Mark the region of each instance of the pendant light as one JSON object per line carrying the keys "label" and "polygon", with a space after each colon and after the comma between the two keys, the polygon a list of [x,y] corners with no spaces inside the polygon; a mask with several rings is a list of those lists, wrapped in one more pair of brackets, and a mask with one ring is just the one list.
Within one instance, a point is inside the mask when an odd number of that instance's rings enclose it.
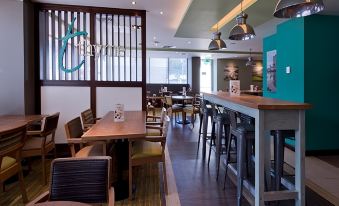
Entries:
{"label": "pendant light", "polygon": [[247,21],[248,15],[242,11],[242,2],[241,0],[241,14],[239,14],[236,18],[237,23],[232,29],[230,33],[229,39],[232,40],[247,40],[251,39],[255,37],[255,33],[253,28],[245,22]]}
{"label": "pendant light", "polygon": [[227,47],[226,48],[226,44],[221,38],[221,32],[218,31],[218,27],[217,26],[217,31],[213,33],[213,37],[212,40],[209,45],[208,50],[217,50],[226,49]]}
{"label": "pendant light", "polygon": [[247,68],[248,67],[252,67],[256,66],[256,64],[251,55],[252,48],[251,50],[250,48],[250,57],[248,57],[248,61],[246,63]]}
{"label": "pendant light", "polygon": [[324,9],[324,5],[322,0],[280,0],[277,4],[274,12],[274,16],[278,18],[287,18],[302,17],[314,14],[319,12],[323,10]]}

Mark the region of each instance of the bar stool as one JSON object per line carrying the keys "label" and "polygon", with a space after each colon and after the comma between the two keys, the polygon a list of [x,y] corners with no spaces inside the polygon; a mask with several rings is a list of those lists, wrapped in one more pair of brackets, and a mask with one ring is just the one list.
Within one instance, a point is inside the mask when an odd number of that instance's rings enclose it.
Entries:
{"label": "bar stool", "polygon": [[[208,159],[208,165],[209,167],[211,153],[213,142],[214,140],[216,147],[216,157],[217,175],[216,179],[218,180],[220,164],[220,157],[222,153],[222,140],[225,137],[225,145],[227,141],[227,137],[229,136],[230,126],[229,114],[225,112],[226,110],[224,109],[224,112],[220,112],[218,108],[217,108],[215,104],[211,104],[212,108],[213,118],[213,123],[216,124],[216,135],[215,137],[211,137],[210,142],[209,154]],[[224,137],[223,135],[223,130],[224,128],[225,135]]]}
{"label": "bar stool", "polygon": [[232,138],[236,137],[237,147],[237,205],[240,206],[241,204],[243,181],[245,176],[244,171],[245,165],[247,172],[248,164],[249,159],[246,163],[246,154],[249,149],[252,145],[253,141],[255,137],[255,129],[254,125],[246,123],[237,123],[236,115],[234,111],[229,111],[230,125],[230,131],[227,145],[225,162],[226,166],[224,182],[224,190],[225,188],[226,179],[227,175],[228,163],[230,154]]}
{"label": "bar stool", "polygon": [[[212,130],[211,134],[211,138],[215,136],[215,124],[213,121],[213,109],[209,103],[208,101],[204,100],[201,101],[202,107],[201,105],[202,111],[202,120],[204,120],[200,123],[202,123],[202,131],[203,138],[207,138],[208,120],[209,117],[211,117]],[[198,154],[200,143],[201,135],[199,131],[199,133],[198,146],[197,150],[197,154]],[[203,145],[206,149],[206,145],[207,139],[206,141],[204,140],[205,145]],[[205,156],[205,150],[203,150],[203,156]],[[201,126],[200,128],[199,130],[201,129]]]}
{"label": "bar stool", "polygon": [[278,191],[281,189],[281,179],[283,175],[284,157],[285,140],[289,138],[294,137],[296,131],[292,130],[273,130],[275,131],[271,131],[271,134],[274,138],[274,171],[275,177],[274,175],[275,186],[275,190]]}

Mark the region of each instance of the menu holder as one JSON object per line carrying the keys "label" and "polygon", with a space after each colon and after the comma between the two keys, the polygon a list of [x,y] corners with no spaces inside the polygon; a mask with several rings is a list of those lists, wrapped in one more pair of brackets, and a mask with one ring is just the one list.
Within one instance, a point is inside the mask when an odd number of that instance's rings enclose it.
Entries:
{"label": "menu holder", "polygon": [[117,104],[115,105],[114,116],[114,122],[123,122],[124,120],[124,105],[122,104]]}
{"label": "menu holder", "polygon": [[229,86],[230,95],[235,95],[239,96],[240,94],[240,80],[230,80],[229,85]]}

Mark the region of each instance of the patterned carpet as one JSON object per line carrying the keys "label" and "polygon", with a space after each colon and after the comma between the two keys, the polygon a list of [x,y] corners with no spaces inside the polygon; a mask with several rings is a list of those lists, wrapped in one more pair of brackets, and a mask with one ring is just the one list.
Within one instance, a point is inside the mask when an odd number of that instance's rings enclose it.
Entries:
{"label": "patterned carpet", "polygon": [[[136,185],[136,190],[135,199],[129,201],[128,199],[116,202],[116,206],[158,206],[165,205],[164,194],[162,188],[162,182],[159,181],[159,170],[161,173],[161,165],[153,164],[133,168],[133,178]],[[42,193],[48,190],[48,186],[42,186],[41,164],[40,160],[37,159],[32,161],[32,169],[27,176],[25,174],[25,184],[29,202],[35,198]],[[7,183],[5,189],[5,193],[0,189],[0,206],[17,206],[24,205],[21,198],[21,194],[19,188],[18,182],[12,179],[11,183]],[[49,174],[49,165],[51,161],[49,160],[47,168],[48,168],[47,174]],[[161,184],[159,187],[159,183]]]}

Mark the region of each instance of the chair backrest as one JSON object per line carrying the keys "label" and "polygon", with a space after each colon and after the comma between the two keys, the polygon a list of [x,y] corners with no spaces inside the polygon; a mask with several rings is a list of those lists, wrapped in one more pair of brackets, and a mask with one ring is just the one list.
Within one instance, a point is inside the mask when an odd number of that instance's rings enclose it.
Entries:
{"label": "chair backrest", "polygon": [[167,137],[168,129],[170,121],[170,117],[167,115],[166,114],[164,120],[163,124],[162,135],[163,137]]}
{"label": "chair backrest", "polygon": [[231,110],[228,111],[230,120],[230,124],[232,128],[236,128],[237,122],[237,116],[235,111]]}
{"label": "chair backrest", "polygon": [[87,203],[108,203],[109,195],[111,167],[111,157],[105,156],[100,157],[78,158],[64,158],[56,159],[52,162],[51,169],[51,179],[49,201],[73,201]]}
{"label": "chair backrest", "polygon": [[165,96],[165,101],[167,106],[172,106],[173,104],[172,97],[170,96]]}
{"label": "chair backrest", "polygon": [[83,130],[81,122],[80,117],[76,117],[76,118],[71,120],[65,124],[65,128],[67,137],[68,139],[73,138],[81,138],[81,137],[83,134]]}
{"label": "chair backrest", "polygon": [[23,147],[26,136],[27,125],[26,124],[22,124],[17,127],[16,128],[0,132],[0,166],[2,162],[2,157],[10,155],[10,156],[15,155],[14,153],[19,150]]}
{"label": "chair backrest", "polygon": [[59,117],[60,113],[58,112],[54,114],[46,117],[43,119],[42,130],[42,132],[46,135],[52,134],[57,129]]}
{"label": "chair backrest", "polygon": [[163,107],[161,110],[160,118],[160,122],[163,123],[166,115],[166,110],[167,112],[166,108]]}
{"label": "chair backrest", "polygon": [[247,115],[240,113],[239,117],[241,122],[246,124],[253,125],[254,125],[255,119]]}
{"label": "chair backrest", "polygon": [[91,109],[88,109],[82,112],[81,113],[81,117],[83,124],[95,124],[95,120]]}

